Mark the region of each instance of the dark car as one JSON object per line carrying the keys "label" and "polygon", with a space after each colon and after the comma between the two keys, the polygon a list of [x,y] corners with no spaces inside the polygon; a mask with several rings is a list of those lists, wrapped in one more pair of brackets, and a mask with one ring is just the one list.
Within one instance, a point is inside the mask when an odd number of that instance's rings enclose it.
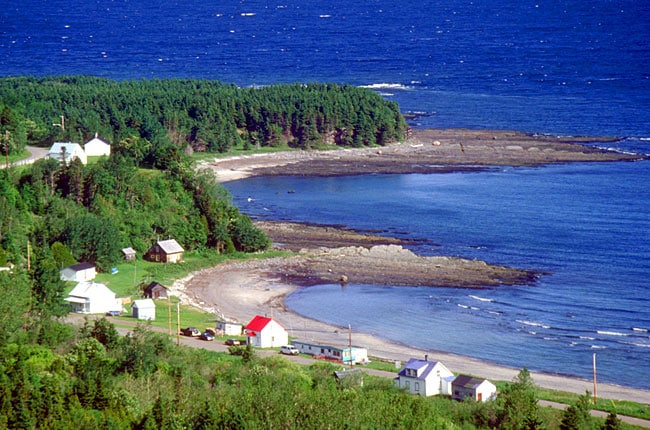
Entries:
{"label": "dark car", "polygon": [[181,330],[181,332],[184,336],[197,337],[201,336],[201,332],[195,327],[191,327],[191,326]]}
{"label": "dark car", "polygon": [[209,341],[213,341],[214,339],[214,335],[206,331],[206,332],[201,333],[200,338],[202,340]]}
{"label": "dark car", "polygon": [[119,316],[121,315],[121,311],[115,310],[111,311],[106,312],[106,316]]}
{"label": "dark car", "polygon": [[226,345],[232,346],[241,345],[242,343],[243,342],[237,339],[227,339],[225,342]]}

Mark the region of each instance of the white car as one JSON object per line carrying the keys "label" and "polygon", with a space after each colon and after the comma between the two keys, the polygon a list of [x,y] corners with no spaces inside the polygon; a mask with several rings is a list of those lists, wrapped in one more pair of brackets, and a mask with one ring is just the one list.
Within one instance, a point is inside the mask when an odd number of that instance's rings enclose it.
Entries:
{"label": "white car", "polygon": [[286,345],[281,347],[280,352],[281,354],[290,355],[297,355],[300,353],[298,349],[295,346],[291,345]]}

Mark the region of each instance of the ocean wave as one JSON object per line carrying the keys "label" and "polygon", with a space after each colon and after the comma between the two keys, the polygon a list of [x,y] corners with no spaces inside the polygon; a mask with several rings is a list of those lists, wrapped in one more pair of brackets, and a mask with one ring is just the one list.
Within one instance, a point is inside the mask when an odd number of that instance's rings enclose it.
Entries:
{"label": "ocean wave", "polygon": [[476,300],[484,302],[491,302],[495,301],[493,299],[485,298],[474,295],[470,295],[467,297],[469,297]]}
{"label": "ocean wave", "polygon": [[625,333],[615,331],[599,330],[597,330],[597,333],[601,335],[614,336],[618,336],[625,337],[630,335]]}
{"label": "ocean wave", "polygon": [[552,327],[551,326],[536,322],[524,320],[516,320],[516,322],[529,326],[538,327],[546,329],[550,329]]}
{"label": "ocean wave", "polygon": [[650,343],[629,342],[628,342],[619,342],[622,344],[639,347],[642,348],[650,348]]}
{"label": "ocean wave", "polygon": [[608,347],[601,345],[591,345],[590,348],[593,349],[605,349]]}
{"label": "ocean wave", "polygon": [[637,332],[643,333],[647,333],[648,331],[648,329],[633,327],[632,326],[632,331]]}
{"label": "ocean wave", "polygon": [[411,88],[407,86],[402,84],[396,83],[378,83],[374,84],[364,85],[359,86],[362,88],[375,89],[391,89],[406,90]]}

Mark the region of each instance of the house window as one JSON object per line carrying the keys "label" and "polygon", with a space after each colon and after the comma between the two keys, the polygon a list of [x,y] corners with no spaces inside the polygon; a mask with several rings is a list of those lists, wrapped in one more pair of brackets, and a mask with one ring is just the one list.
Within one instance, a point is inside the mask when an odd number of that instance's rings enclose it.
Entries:
{"label": "house window", "polygon": [[415,391],[419,391],[419,382],[415,382]]}

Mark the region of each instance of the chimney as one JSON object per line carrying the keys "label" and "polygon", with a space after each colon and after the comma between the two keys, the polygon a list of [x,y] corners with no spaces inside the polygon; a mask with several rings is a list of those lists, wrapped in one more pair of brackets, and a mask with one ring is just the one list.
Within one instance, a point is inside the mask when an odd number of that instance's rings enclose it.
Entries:
{"label": "chimney", "polygon": [[428,362],[428,354],[425,354],[424,358],[426,362],[427,360]]}

